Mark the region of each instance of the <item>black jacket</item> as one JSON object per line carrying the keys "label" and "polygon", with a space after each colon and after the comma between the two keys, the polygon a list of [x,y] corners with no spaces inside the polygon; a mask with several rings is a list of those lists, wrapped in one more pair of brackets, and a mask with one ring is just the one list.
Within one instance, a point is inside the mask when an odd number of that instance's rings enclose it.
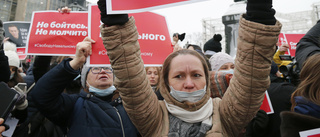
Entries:
{"label": "black jacket", "polygon": [[274,113],[268,115],[269,119],[267,128],[266,137],[281,137],[280,132],[280,123],[281,125],[280,113],[283,111],[290,111],[291,107],[291,94],[295,91],[296,87],[294,85],[287,82],[284,82],[276,78],[277,79],[269,78],[271,79],[271,83],[269,88],[267,90],[269,94],[270,100],[272,104],[274,111]]}
{"label": "black jacket", "polygon": [[306,34],[299,42],[297,45],[296,53],[296,57],[300,70],[302,69],[303,64],[308,57],[315,54],[320,53],[320,45],[319,47],[320,41],[319,42],[320,34],[320,21],[318,21],[316,25],[311,28]]}
{"label": "black jacket", "polygon": [[[137,136],[137,130],[131,122],[121,103],[122,102],[114,104],[110,102],[112,97],[107,97],[103,99],[93,96],[83,91],[79,94],[74,94],[70,95],[62,93],[64,89],[80,72],[79,70],[73,70],[69,64],[70,59],[64,61],[52,69],[39,79],[34,88],[31,95],[34,100],[34,102],[41,113],[54,123],[61,126],[68,126],[69,128],[68,136],[116,136],[123,136],[124,133],[127,136]],[[83,99],[82,103],[77,103],[77,106],[74,106],[79,98]]]}
{"label": "black jacket", "polygon": [[2,81],[6,83],[9,81],[10,75],[11,74],[8,61],[8,57],[6,56],[5,55],[3,50],[1,48],[0,51],[0,82]]}

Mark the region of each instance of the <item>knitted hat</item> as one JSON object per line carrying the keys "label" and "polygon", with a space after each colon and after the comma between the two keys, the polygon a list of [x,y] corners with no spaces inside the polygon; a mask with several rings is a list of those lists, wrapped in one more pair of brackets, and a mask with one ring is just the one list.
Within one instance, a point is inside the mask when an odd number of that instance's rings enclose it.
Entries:
{"label": "knitted hat", "polygon": [[16,51],[16,44],[6,41],[4,44],[4,49],[3,49],[5,52],[5,54],[8,58],[9,66],[14,66],[18,68],[19,68],[19,66],[20,62],[19,57]]}
{"label": "knitted hat", "polygon": [[84,64],[82,69],[81,72],[81,84],[83,88],[86,88],[86,81],[87,75],[90,69],[90,67],[88,65]]}
{"label": "knitted hat", "polygon": [[230,63],[228,62],[234,63],[234,59],[229,55],[225,53],[221,52],[220,52],[218,53],[217,53],[210,57],[209,62],[210,62],[212,71],[218,71],[222,65],[224,65],[226,63]]}
{"label": "knitted hat", "polygon": [[216,52],[221,52],[222,49],[220,41],[222,40],[222,36],[220,34],[216,34],[212,37],[214,38],[212,38],[204,44],[204,51],[205,49],[204,53],[205,52],[208,50]]}

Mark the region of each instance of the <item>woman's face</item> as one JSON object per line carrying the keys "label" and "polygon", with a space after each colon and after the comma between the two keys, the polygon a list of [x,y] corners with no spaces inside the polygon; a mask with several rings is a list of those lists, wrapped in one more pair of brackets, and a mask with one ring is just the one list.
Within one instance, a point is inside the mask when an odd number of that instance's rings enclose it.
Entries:
{"label": "woman's face", "polygon": [[173,36],[173,41],[177,42],[179,39],[178,40],[178,35],[177,34]]}
{"label": "woman's face", "polygon": [[12,76],[15,72],[17,68],[17,67],[12,66],[8,66],[10,67],[11,74]]}
{"label": "woman's face", "polygon": [[151,85],[154,86],[158,84],[159,80],[159,74],[158,76],[159,73],[157,69],[158,68],[153,67],[149,67],[151,68],[148,68],[146,74],[147,72],[147,77],[150,82]]}
{"label": "woman's face", "polygon": [[218,71],[223,70],[227,70],[234,69],[234,64],[230,62],[228,63],[226,63],[220,67]]}
{"label": "woman's face", "polygon": [[189,54],[187,55],[179,55],[172,59],[171,64],[170,62],[170,67],[168,76],[169,86],[171,86],[176,90],[187,92],[191,92],[202,89],[204,88],[206,84],[206,80],[203,66],[200,60],[195,56]]}
{"label": "woman's face", "polygon": [[[111,69],[104,69],[102,68],[100,72],[94,73],[93,73],[92,69],[94,68],[91,68],[88,73],[87,78],[87,82],[92,86],[99,89],[104,89],[108,88],[113,85],[113,73]],[[88,88],[88,85],[87,86]]]}

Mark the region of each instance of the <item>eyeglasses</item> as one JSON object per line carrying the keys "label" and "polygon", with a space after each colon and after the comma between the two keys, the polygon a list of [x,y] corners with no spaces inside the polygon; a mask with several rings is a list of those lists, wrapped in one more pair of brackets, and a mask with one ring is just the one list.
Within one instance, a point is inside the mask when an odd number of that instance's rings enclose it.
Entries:
{"label": "eyeglasses", "polygon": [[102,70],[103,69],[106,73],[110,74],[114,73],[113,72],[112,68],[108,67],[95,67],[91,68],[91,72],[94,74],[97,74],[101,72]]}

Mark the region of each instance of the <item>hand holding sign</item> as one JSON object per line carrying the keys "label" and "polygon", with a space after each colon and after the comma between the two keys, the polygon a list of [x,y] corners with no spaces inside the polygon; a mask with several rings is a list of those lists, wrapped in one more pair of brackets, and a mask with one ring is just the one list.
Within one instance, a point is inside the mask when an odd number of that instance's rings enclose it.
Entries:
{"label": "hand holding sign", "polygon": [[97,3],[101,13],[100,12],[101,17],[101,21],[105,24],[109,26],[116,25],[121,25],[125,24],[128,20],[128,14],[123,14],[111,15],[107,15],[106,12],[106,0],[99,0]]}
{"label": "hand holding sign", "polygon": [[87,57],[92,54],[92,48],[91,44],[94,43],[95,43],[95,41],[88,37],[86,37],[83,41],[78,43],[76,47],[76,52],[75,57],[71,62],[70,60],[70,65],[74,70],[78,70],[85,62]]}
{"label": "hand holding sign", "polygon": [[70,13],[71,9],[67,7],[63,7],[61,10],[59,7],[58,12],[65,13]]}
{"label": "hand holding sign", "polygon": [[289,47],[290,46],[286,43],[283,43],[279,48],[280,51],[284,52],[288,51]]}

